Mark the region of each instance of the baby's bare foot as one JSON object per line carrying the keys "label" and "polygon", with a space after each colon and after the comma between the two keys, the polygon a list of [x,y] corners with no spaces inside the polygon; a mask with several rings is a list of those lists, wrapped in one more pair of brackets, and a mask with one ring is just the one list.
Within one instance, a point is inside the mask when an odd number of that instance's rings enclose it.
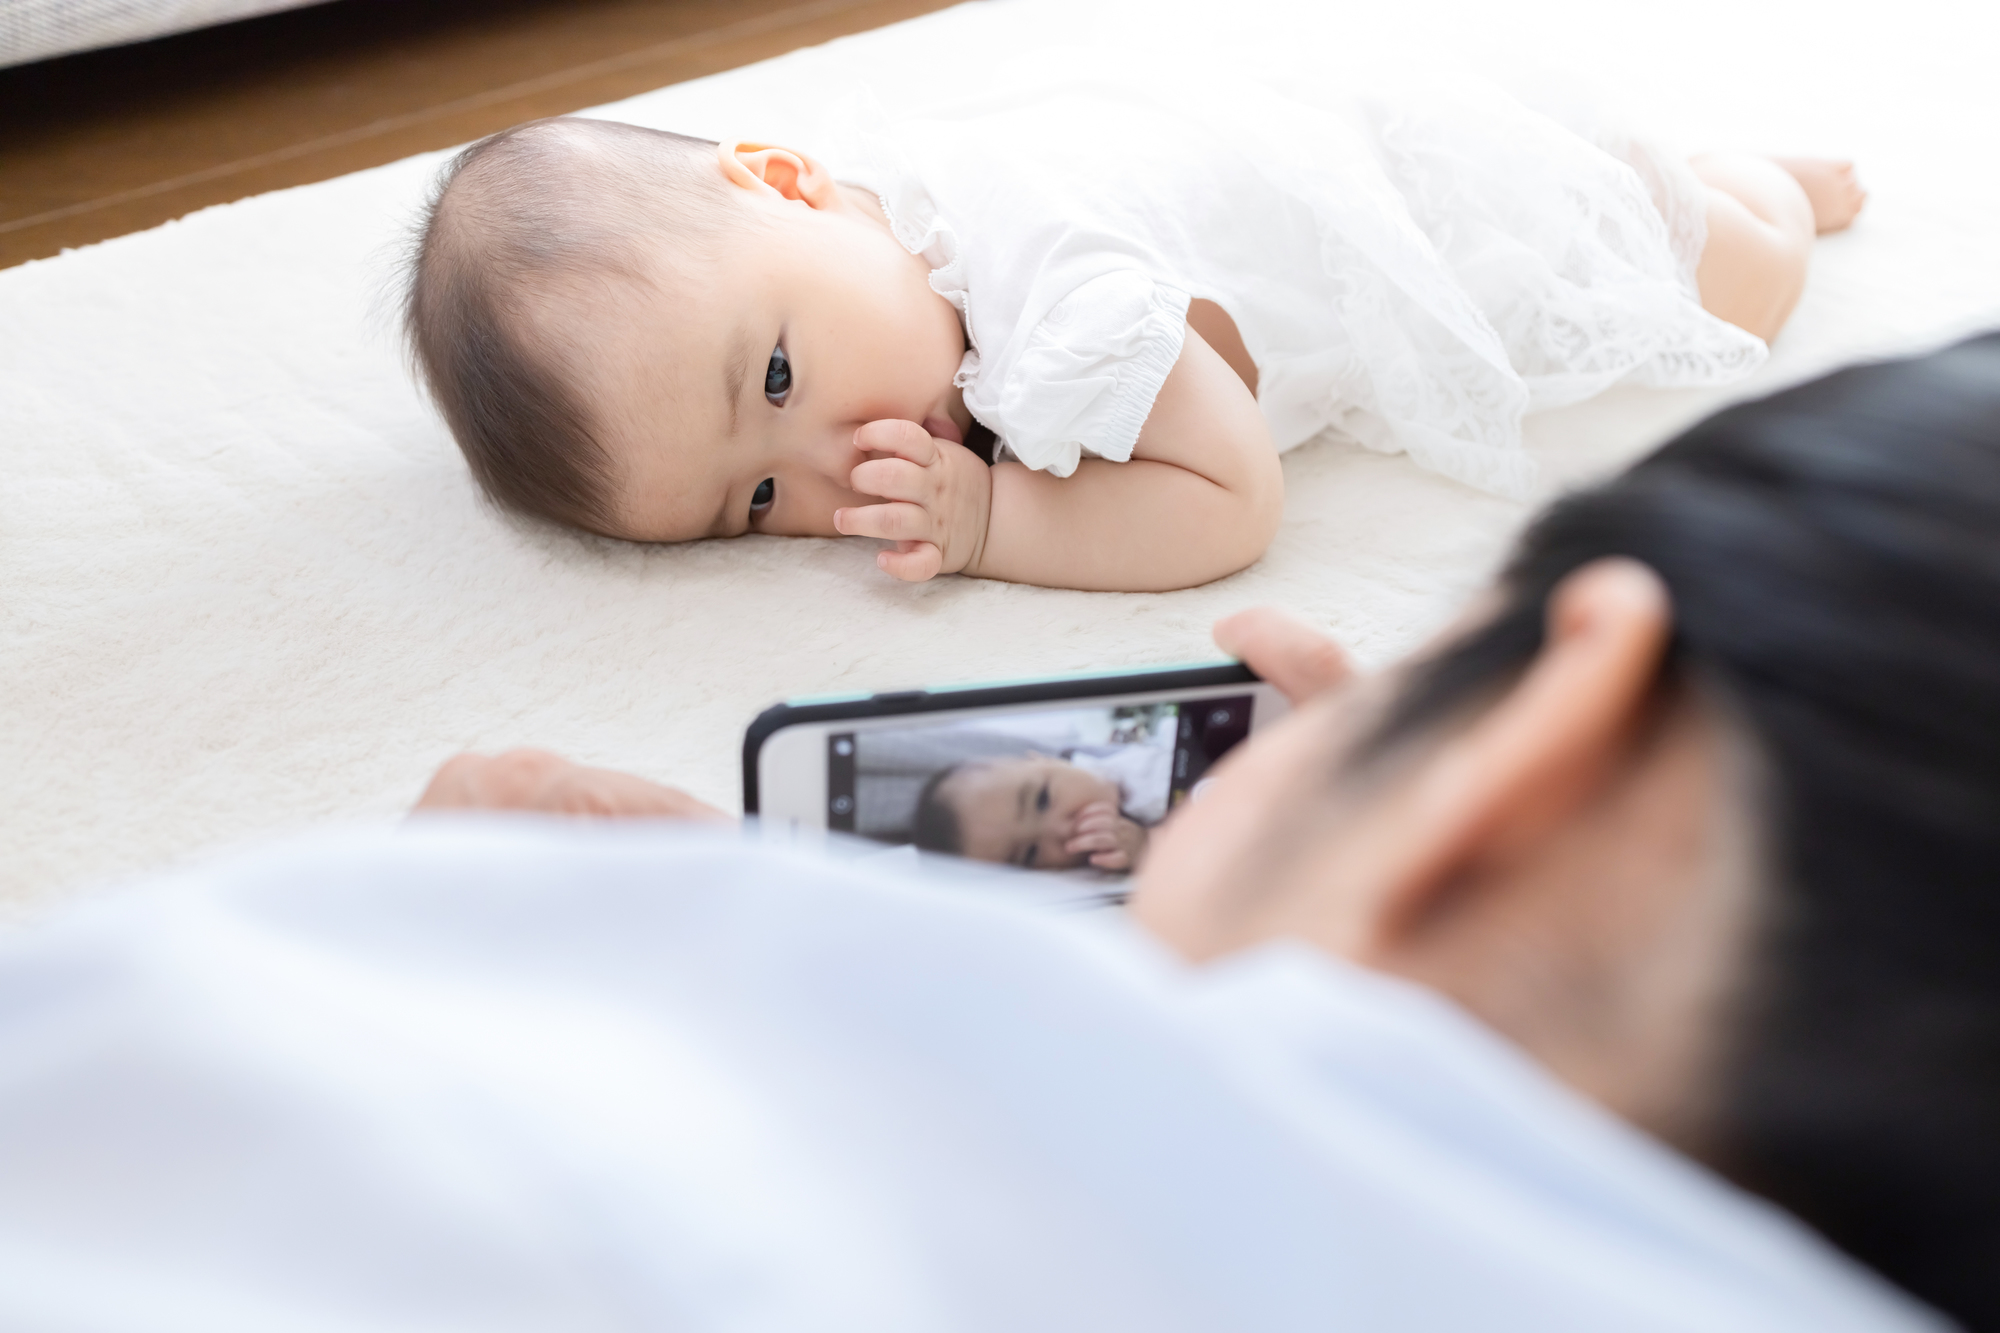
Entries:
{"label": "baby's bare foot", "polygon": [[1808,197],[1814,216],[1817,233],[1824,234],[1847,228],[1867,200],[1867,192],[1861,185],[1850,161],[1815,158],[1775,158],[1776,163],[1796,179]]}

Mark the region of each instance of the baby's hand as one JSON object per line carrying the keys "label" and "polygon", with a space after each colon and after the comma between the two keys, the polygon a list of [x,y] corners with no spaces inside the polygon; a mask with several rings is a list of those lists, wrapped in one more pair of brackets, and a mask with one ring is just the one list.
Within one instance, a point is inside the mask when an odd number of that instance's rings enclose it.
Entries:
{"label": "baby's hand", "polygon": [[990,467],[959,443],[932,437],[923,427],[906,420],[880,420],[863,425],[854,436],[859,449],[880,456],[859,464],[850,475],[853,490],[883,498],[887,503],[835,510],[835,530],[847,535],[866,536],[895,541],[896,547],[877,553],[877,566],[901,580],[922,582],[940,573],[957,572],[976,562],[984,545],[991,504]]}
{"label": "baby's hand", "polygon": [[1145,827],[1126,817],[1110,802],[1097,802],[1086,806],[1079,812],[1075,826],[1064,849],[1071,857],[1088,853],[1090,865],[1103,870],[1126,871],[1136,869],[1145,849],[1148,834]]}

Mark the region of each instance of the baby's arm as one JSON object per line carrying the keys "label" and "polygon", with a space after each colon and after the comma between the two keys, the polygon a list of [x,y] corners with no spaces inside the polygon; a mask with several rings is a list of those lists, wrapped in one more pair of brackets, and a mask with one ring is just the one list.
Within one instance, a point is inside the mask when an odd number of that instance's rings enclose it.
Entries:
{"label": "baby's arm", "polygon": [[1159,591],[1198,585],[1242,569],[1262,556],[1282,517],[1282,472],[1265,422],[1243,381],[1193,329],[1188,329],[1180,358],[1162,386],[1128,463],[1085,458],[1069,478],[1058,478],[1012,462],[992,468],[992,503],[985,544],[967,573],[1012,581],[1096,590]]}
{"label": "baby's arm", "polygon": [[896,456],[862,463],[854,472],[854,487],[890,503],[840,511],[835,520],[842,532],[897,540],[899,549],[881,553],[881,566],[898,577],[919,579],[954,571],[1009,581],[1091,590],[1162,591],[1201,584],[1244,568],[1264,553],[1282,516],[1282,473],[1264,421],[1243,381],[1191,327],[1179,359],[1162,386],[1128,463],[1085,458],[1069,478],[1059,478],[1010,462],[988,468],[960,446],[933,440],[909,423],[877,422],[863,428],[862,447]]}

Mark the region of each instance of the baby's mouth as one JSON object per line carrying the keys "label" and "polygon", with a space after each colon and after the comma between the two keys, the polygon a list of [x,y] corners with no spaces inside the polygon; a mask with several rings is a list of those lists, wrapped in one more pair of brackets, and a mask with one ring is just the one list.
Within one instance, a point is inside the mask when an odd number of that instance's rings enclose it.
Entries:
{"label": "baby's mouth", "polygon": [[927,417],[920,423],[923,429],[934,438],[943,439],[962,445],[964,442],[962,433],[956,424],[947,417],[933,415]]}

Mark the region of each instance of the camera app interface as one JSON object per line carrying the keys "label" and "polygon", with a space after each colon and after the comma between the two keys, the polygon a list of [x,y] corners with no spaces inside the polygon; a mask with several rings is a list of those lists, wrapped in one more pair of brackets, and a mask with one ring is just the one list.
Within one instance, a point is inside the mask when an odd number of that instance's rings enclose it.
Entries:
{"label": "camera app interface", "polygon": [[1123,875],[1143,864],[1153,827],[1200,785],[1210,767],[1249,733],[1253,700],[1249,695],[1141,704],[1064,706],[939,722],[921,719],[832,734],[828,739],[828,826],[882,842],[1034,869]]}

